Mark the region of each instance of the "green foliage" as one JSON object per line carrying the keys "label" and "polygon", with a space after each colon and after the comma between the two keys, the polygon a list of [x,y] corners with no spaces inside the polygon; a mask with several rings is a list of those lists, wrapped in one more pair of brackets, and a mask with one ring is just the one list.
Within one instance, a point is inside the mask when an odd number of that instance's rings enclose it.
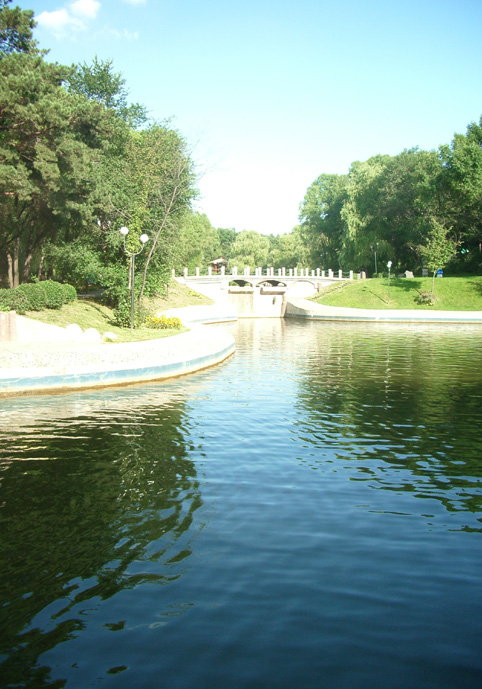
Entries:
{"label": "green foliage", "polygon": [[32,283],[25,283],[19,286],[16,290],[24,294],[29,302],[28,310],[39,311],[47,307],[47,293],[43,286],[43,283],[36,282]]}
{"label": "green foliage", "polygon": [[37,284],[40,284],[46,295],[46,307],[50,309],[60,309],[63,305],[65,303],[65,299],[63,285],[57,282],[50,280],[46,280]]}
{"label": "green foliage", "polygon": [[419,247],[420,254],[428,270],[433,273],[432,286],[432,299],[434,294],[434,290],[435,274],[438,269],[443,269],[455,253],[457,246],[453,240],[447,237],[447,230],[443,225],[434,219],[431,219],[430,226],[425,244]]}
{"label": "green foliage", "polygon": [[26,295],[17,289],[0,289],[0,305],[2,306],[2,310],[7,310],[5,311],[13,310],[17,312],[17,314],[22,315],[26,313],[29,309],[29,302]]}
{"label": "green foliage", "polygon": [[229,266],[236,266],[240,269],[247,266],[251,268],[262,267],[267,267],[270,244],[268,237],[257,232],[244,230],[236,235],[236,239],[232,247],[232,251]]}
{"label": "green foliage", "polygon": [[84,291],[88,289],[89,285],[98,285],[101,281],[101,276],[104,268],[99,253],[90,246],[79,239],[73,242],[56,244],[49,244],[46,249],[45,258],[47,264],[54,274],[73,286],[80,291]]}
{"label": "green foliage", "polygon": [[[117,307],[113,313],[115,325],[124,328],[131,328],[131,301],[127,298],[121,298]],[[136,304],[134,310],[133,326],[136,328],[140,327],[144,322],[146,318],[146,313],[145,308]]]}
{"label": "green foliage", "polygon": [[17,6],[10,9],[11,0],[0,0],[0,59],[5,55],[15,52],[25,52],[35,47],[35,42],[32,41],[32,31],[36,24],[33,18],[35,13],[31,10],[22,10]]}
{"label": "green foliage", "polygon": [[178,329],[182,327],[182,324],[179,318],[175,317],[170,317],[163,315],[158,317],[150,315],[148,315],[144,321],[144,325],[149,328],[156,329]]}
{"label": "green foliage", "polygon": [[137,127],[147,122],[147,112],[145,107],[137,103],[128,106],[128,93],[125,80],[120,73],[114,72],[112,60],[100,61],[96,55],[91,65],[83,64],[77,65],[68,80],[68,87],[70,91],[84,96],[101,104],[106,108],[114,110],[116,114],[132,127]]}
{"label": "green foliage", "polygon": [[426,291],[421,291],[416,298],[417,303],[424,305],[426,305],[431,306],[435,304],[435,300],[433,296],[430,292]]}
{"label": "green foliage", "polygon": [[56,282],[51,280],[41,282],[25,283],[14,289],[0,289],[0,307],[15,310],[18,314],[23,314],[27,311],[40,311],[44,309],[59,309],[66,303],[73,302],[76,298],[76,291],[73,286]]}
{"label": "green foliage", "polygon": [[62,284],[62,286],[64,293],[64,302],[65,304],[74,302],[77,298],[77,292],[74,286],[69,284]]}

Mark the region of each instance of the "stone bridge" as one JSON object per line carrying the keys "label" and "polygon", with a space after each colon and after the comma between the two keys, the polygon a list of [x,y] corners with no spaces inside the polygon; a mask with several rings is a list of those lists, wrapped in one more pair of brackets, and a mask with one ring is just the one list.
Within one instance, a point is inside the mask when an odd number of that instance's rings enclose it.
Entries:
{"label": "stone bridge", "polygon": [[310,296],[329,284],[353,280],[353,270],[346,275],[339,271],[335,274],[332,270],[288,269],[283,268],[277,269],[269,268],[264,271],[257,267],[252,274],[249,268],[244,268],[242,272],[235,268],[229,273],[222,267],[218,273],[210,267],[207,274],[203,275],[198,267],[191,276],[185,268],[183,277],[173,277],[180,282],[235,311],[238,317],[283,317],[289,297],[298,298]]}

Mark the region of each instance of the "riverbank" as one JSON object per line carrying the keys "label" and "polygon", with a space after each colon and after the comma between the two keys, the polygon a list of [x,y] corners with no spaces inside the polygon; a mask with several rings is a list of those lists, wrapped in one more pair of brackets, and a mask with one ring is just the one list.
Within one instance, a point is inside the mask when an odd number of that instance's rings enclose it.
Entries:
{"label": "riverbank", "polygon": [[408,309],[390,310],[349,308],[323,305],[304,299],[290,299],[287,304],[285,317],[292,317],[331,321],[374,322],[411,323],[445,323],[482,324],[482,311],[436,311]]}
{"label": "riverbank", "polygon": [[[231,308],[215,305],[187,307],[165,311],[166,315],[177,315],[190,330],[172,337],[141,342],[111,343],[68,342],[59,340],[56,326],[45,326],[29,319],[22,319],[22,341],[0,344],[0,396],[46,391],[62,391],[92,387],[101,387],[170,378],[194,372],[220,363],[236,351],[234,338],[221,329],[216,329],[215,338],[207,323],[235,321],[237,317]],[[290,299],[287,304],[286,317],[291,317],[330,321],[413,323],[482,324],[482,312],[355,309],[327,306],[302,299]]]}
{"label": "riverbank", "polygon": [[[215,339],[208,326],[188,319],[200,313],[196,311],[185,313],[182,322],[190,327],[190,331],[171,337],[130,343],[111,343],[67,342],[55,338],[56,331],[43,329],[36,322],[23,319],[22,328],[32,327],[32,336],[30,340],[24,334],[22,342],[2,343],[0,347],[0,395],[24,394],[42,391],[63,391],[91,387],[99,387],[164,379],[187,374],[220,363],[235,351],[235,344],[232,336],[221,330],[217,330]],[[222,320],[221,315],[208,310],[204,323]]]}

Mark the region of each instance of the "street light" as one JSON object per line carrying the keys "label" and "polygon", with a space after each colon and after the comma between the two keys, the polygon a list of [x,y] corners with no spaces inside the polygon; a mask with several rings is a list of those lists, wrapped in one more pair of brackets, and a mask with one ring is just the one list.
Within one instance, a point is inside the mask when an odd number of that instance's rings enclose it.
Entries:
{"label": "street light", "polygon": [[126,237],[129,232],[128,227],[122,226],[119,231],[123,236],[124,246],[124,250],[127,255],[131,257],[131,333],[133,332],[134,322],[134,281],[135,261],[135,257],[143,250],[144,246],[149,239],[149,237],[145,234],[140,234],[139,240],[141,243],[141,248],[136,252],[130,252],[126,247]]}
{"label": "street light", "polygon": [[392,265],[392,261],[388,261],[387,263],[388,271],[388,306],[390,303],[390,270]]}
{"label": "street light", "polygon": [[374,250],[375,268],[375,274],[376,276],[378,272],[377,269],[377,254],[379,243],[380,242],[376,242],[375,251],[373,246],[370,247],[372,251]]}

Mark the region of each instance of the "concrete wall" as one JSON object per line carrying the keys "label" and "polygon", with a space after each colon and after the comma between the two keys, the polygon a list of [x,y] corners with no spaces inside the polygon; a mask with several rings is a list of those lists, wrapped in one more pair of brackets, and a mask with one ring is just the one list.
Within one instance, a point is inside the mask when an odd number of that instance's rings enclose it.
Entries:
{"label": "concrete wall", "polygon": [[11,342],[17,341],[17,316],[15,311],[11,311],[9,312],[0,312],[0,342]]}

